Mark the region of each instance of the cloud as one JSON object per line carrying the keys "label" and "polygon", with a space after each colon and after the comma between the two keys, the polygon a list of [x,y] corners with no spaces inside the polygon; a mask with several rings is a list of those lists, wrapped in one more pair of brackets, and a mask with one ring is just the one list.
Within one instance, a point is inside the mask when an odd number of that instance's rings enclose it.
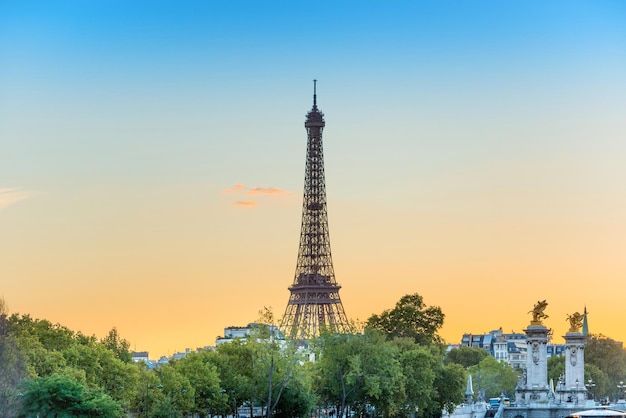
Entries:
{"label": "cloud", "polygon": [[8,207],[20,201],[33,197],[35,194],[32,192],[24,190],[17,188],[0,188],[0,209]]}
{"label": "cloud", "polygon": [[233,203],[235,206],[246,207],[253,207],[257,205],[258,204],[254,201],[237,201]]}
{"label": "cloud", "polygon": [[279,189],[277,188],[271,187],[267,188],[259,187],[251,187],[247,193],[249,195],[272,195],[288,193],[284,190]]}
{"label": "cloud", "polygon": [[[223,190],[223,194],[236,194],[254,196],[274,196],[289,193],[286,191],[278,188],[272,187],[260,187],[258,186],[248,187],[240,183],[236,183],[231,187]],[[233,202],[233,205],[241,207],[253,207],[257,206],[257,202],[252,200],[240,200]]]}
{"label": "cloud", "polygon": [[243,190],[245,190],[246,187],[242,184],[240,183],[238,183],[234,185],[229,189],[225,189],[223,192],[227,194],[233,194]]}

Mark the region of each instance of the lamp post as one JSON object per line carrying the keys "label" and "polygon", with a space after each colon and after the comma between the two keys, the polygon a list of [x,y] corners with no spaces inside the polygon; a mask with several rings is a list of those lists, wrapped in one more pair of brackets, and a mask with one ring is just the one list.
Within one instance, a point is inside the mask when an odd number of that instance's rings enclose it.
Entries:
{"label": "lamp post", "polygon": [[233,390],[229,391],[231,392],[233,399],[234,414],[233,417],[237,418],[238,414],[237,405],[237,403],[235,395],[235,391]]}
{"label": "lamp post", "polygon": [[585,385],[587,389],[588,393],[588,399],[594,399],[595,401],[595,395],[594,395],[592,390],[595,385],[596,385],[591,378],[590,378]]}
{"label": "lamp post", "polygon": [[559,394],[559,403],[562,403],[563,389],[564,382],[563,381],[563,375],[560,375],[559,378],[557,386]]}
{"label": "lamp post", "polygon": [[578,393],[579,385],[579,381],[577,378],[575,382],[576,386],[576,395],[575,395],[576,397],[575,404],[578,404]]}
{"label": "lamp post", "polygon": [[[147,383],[146,382],[146,386],[145,405],[145,414],[146,418],[148,418],[149,414],[149,408],[148,410],[149,403],[148,390],[151,389],[155,388],[155,386],[151,386]],[[160,384],[156,386],[156,388],[161,389],[164,387]]]}

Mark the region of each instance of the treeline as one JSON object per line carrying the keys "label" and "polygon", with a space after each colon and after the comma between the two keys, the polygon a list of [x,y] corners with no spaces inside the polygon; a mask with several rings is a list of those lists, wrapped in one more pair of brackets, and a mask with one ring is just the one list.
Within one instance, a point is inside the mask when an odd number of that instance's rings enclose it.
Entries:
{"label": "treeline", "polygon": [[[75,332],[61,325],[19,314],[8,315],[4,309],[0,309],[0,409],[3,417],[116,417],[130,415],[152,417],[220,416],[233,415],[236,410],[248,410],[267,417],[306,417],[316,410],[342,415],[354,411],[355,414],[384,417],[409,416],[439,416],[444,408],[451,409],[463,399],[465,371],[460,365],[443,363],[445,351],[436,332],[443,323],[443,314],[439,308],[426,306],[419,295],[406,295],[392,309],[371,317],[361,331],[343,335],[326,333],[306,346],[274,338],[269,332],[271,327],[262,327],[250,338],[220,345],[214,350],[199,351],[151,370],[142,363],[132,363],[129,342],[120,337],[114,327],[103,340]],[[273,323],[271,312],[266,310],[260,319],[266,323]]]}
{"label": "treeline", "polygon": [[[520,374],[507,363],[498,362],[481,349],[463,348],[446,353],[438,331],[445,317],[438,307],[426,306],[420,295],[405,295],[394,307],[370,318],[359,330],[349,334],[324,333],[306,346],[274,338],[269,327],[260,326],[252,337],[220,345],[214,350],[199,351],[151,370],[142,363],[132,363],[129,342],[120,337],[115,327],[102,339],[78,333],[60,325],[18,314],[8,315],[0,302],[0,417],[145,417],[232,416],[237,410],[248,416],[261,414],[265,417],[307,417],[310,413],[378,417],[440,417],[442,410],[450,410],[463,401],[467,375],[472,374],[475,391],[483,391],[485,397],[497,397],[502,392],[512,398]],[[592,391],[597,396],[619,397],[617,388],[626,371],[625,353],[620,344],[602,337],[591,337],[585,349],[586,379],[593,379]],[[554,357],[549,360],[549,374],[556,382],[564,366],[563,359]],[[271,311],[265,310],[258,322],[270,324],[274,323]]]}

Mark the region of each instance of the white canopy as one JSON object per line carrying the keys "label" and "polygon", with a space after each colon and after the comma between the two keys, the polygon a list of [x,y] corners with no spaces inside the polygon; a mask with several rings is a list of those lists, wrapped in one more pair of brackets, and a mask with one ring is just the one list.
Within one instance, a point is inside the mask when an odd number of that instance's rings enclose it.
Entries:
{"label": "white canopy", "polygon": [[611,417],[626,416],[626,413],[618,411],[607,409],[601,408],[599,409],[593,409],[572,413],[570,417],[578,418],[587,417]]}

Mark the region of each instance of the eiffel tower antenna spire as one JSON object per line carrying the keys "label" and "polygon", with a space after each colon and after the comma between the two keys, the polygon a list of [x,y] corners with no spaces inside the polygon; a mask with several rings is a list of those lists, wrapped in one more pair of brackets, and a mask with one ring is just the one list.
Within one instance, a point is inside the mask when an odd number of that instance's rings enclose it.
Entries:
{"label": "eiffel tower antenna spire", "polygon": [[339,295],[340,285],[336,282],[331,253],[328,224],[322,134],[325,125],[324,114],[317,109],[316,80],[314,80],[313,106],[306,116],[305,125],[307,132],[307,149],[301,230],[297,264],[293,284],[289,287],[290,297],[280,325],[281,330],[288,339],[307,340],[318,336],[322,328],[337,333],[345,333],[350,331],[350,326]]}

